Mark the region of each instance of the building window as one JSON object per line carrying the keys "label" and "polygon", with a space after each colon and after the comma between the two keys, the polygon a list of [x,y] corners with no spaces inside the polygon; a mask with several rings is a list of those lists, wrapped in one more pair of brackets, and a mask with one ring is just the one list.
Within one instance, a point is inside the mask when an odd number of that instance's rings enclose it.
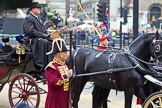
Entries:
{"label": "building window", "polygon": [[150,19],[151,23],[152,21],[156,21],[161,15],[161,9],[159,7],[155,6],[151,8],[150,13]]}

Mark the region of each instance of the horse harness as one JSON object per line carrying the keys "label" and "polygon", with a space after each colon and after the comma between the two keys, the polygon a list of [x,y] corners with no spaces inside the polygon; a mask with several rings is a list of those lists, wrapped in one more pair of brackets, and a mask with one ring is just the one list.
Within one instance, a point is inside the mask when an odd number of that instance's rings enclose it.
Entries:
{"label": "horse harness", "polygon": [[[108,79],[108,83],[111,88],[115,88],[118,89],[116,82],[116,76],[115,72],[111,72],[110,74],[106,74],[106,76]],[[108,54],[107,62],[108,60],[108,65],[109,69],[113,69],[114,67],[114,63],[116,56],[117,52],[113,50],[111,50],[109,56]]]}
{"label": "horse harness", "polygon": [[159,59],[162,58],[162,55],[158,56],[157,57],[157,53],[159,53],[161,49],[159,42],[162,42],[162,40],[158,40],[154,39],[152,43],[152,47],[153,45],[155,50],[153,54],[154,58],[154,60],[158,65],[160,63]]}
{"label": "horse harness", "polygon": [[[116,82],[116,78],[115,73],[118,72],[122,72],[133,69],[137,69],[139,71],[144,73],[145,74],[151,74],[155,73],[154,69],[152,68],[147,69],[139,62],[141,62],[148,65],[148,66],[153,65],[158,65],[155,63],[146,62],[137,57],[133,55],[131,51],[129,49],[125,49],[121,51],[123,52],[119,52],[119,50],[116,50],[118,51],[112,49],[112,50],[108,51],[110,52],[108,55],[107,60],[109,69],[105,71],[96,72],[90,73],[81,74],[77,75],[73,75],[73,77],[79,77],[90,76],[95,75],[106,74],[110,85],[110,87],[116,88],[114,89],[118,90],[118,88]],[[116,57],[118,53],[121,53],[128,55],[129,58],[134,66],[133,67],[123,68],[115,68],[114,70],[114,62]],[[158,56],[155,54],[161,50],[160,45],[155,45],[155,50],[154,54],[156,61],[160,58],[162,57],[162,56]],[[104,54],[105,51],[101,52],[95,55],[95,58],[99,58],[102,54]],[[74,59],[75,57],[76,56],[79,49],[74,53]],[[75,62],[73,68],[75,72]],[[152,43],[155,43],[155,41],[159,41],[160,40],[156,40]],[[110,74],[107,74],[108,73]]]}

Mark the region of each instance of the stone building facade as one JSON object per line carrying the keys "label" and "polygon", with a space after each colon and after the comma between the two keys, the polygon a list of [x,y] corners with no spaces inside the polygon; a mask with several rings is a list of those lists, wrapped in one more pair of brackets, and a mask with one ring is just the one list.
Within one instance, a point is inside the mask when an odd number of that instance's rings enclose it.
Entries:
{"label": "stone building facade", "polygon": [[139,16],[141,20],[140,25],[148,23],[149,25],[150,23],[152,27],[161,28],[162,30],[162,0],[140,0],[139,7]]}
{"label": "stone building facade", "polygon": [[[139,25],[142,26],[148,24],[152,25],[150,26],[154,26],[157,28],[162,28],[162,0],[139,0]],[[127,7],[129,11],[128,12],[128,22],[127,24],[129,28],[132,28],[133,24],[133,0],[105,0],[109,5],[109,22],[111,22],[110,25],[111,28],[119,27],[120,21],[122,20],[120,17],[120,1],[122,1],[122,7]],[[79,0],[41,0],[44,2],[50,7],[51,7],[55,8],[58,13],[60,13],[60,15],[63,19],[62,25],[63,23],[64,25],[66,21],[69,16],[69,9],[71,8],[76,11],[76,15],[75,13],[76,18],[80,19],[81,21],[86,20],[84,13],[77,10],[78,5],[77,1]],[[82,4],[83,8],[87,14],[94,22],[98,22],[97,15],[97,5],[99,0],[80,0]],[[7,12],[6,16],[11,17],[17,17],[18,15],[18,14],[15,9],[15,11],[11,11]],[[39,0],[35,0],[33,1],[37,1]]]}

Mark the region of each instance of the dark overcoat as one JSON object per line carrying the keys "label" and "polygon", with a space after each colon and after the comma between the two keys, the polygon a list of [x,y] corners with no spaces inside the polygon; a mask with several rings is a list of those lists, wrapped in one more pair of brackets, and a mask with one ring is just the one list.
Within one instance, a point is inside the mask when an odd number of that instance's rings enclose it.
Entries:
{"label": "dark overcoat", "polygon": [[46,54],[49,50],[50,52],[51,46],[51,42],[50,42],[46,39],[43,38],[46,34],[47,36],[45,28],[43,24],[37,17],[30,13],[26,16],[26,17],[24,21],[24,27],[23,25],[24,35],[25,39],[32,39],[32,51],[34,63],[35,65],[41,68],[44,68],[49,62],[50,61],[52,60],[53,56],[51,55],[47,56]]}

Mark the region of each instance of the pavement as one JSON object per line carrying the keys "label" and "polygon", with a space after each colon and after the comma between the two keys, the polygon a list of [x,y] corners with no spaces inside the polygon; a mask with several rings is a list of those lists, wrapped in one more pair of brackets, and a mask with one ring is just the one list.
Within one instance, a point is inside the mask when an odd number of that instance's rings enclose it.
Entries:
{"label": "pavement", "polygon": [[[91,83],[87,83],[81,95],[79,103],[79,108],[92,108],[92,98],[91,91],[92,93]],[[109,106],[108,104],[109,108],[124,108],[124,94],[123,96],[124,93],[122,92],[118,92],[116,96],[116,92],[115,90],[111,90],[109,98],[108,99],[112,102],[108,102]],[[0,93],[0,108],[10,108],[8,97],[8,92],[9,84],[6,84]],[[39,108],[44,108],[45,101],[46,97],[46,94],[41,94],[40,103],[40,104]],[[136,98],[134,95],[133,100],[132,108],[143,108],[139,105],[136,105]],[[47,89],[47,85],[39,84],[39,86],[45,88],[43,89]]]}

